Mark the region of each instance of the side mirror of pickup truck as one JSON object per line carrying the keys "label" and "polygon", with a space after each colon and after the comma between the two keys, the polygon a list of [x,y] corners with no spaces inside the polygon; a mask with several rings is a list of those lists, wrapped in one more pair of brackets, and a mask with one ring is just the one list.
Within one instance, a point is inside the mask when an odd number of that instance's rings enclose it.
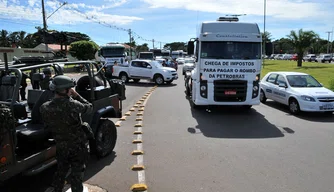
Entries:
{"label": "side mirror of pickup truck", "polygon": [[147,66],[148,69],[152,69],[152,66],[148,65]]}

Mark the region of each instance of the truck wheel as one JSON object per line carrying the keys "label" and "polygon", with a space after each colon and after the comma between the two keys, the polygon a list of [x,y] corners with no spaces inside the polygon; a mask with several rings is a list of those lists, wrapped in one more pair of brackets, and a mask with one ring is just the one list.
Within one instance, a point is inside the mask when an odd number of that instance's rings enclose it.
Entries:
{"label": "truck wheel", "polygon": [[160,75],[156,75],[154,79],[154,82],[158,85],[162,85],[164,82],[164,80],[162,76]]}
{"label": "truck wheel", "polygon": [[120,79],[125,82],[128,83],[129,81],[128,75],[126,73],[122,72],[119,76]]}
{"label": "truck wheel", "polygon": [[133,79],[134,83],[139,83],[140,81],[140,79]]}
{"label": "truck wheel", "polygon": [[104,157],[111,153],[113,150],[116,144],[117,136],[117,130],[115,125],[112,121],[108,120],[101,120],[100,124],[97,130],[95,138],[96,150],[96,155],[99,157]]}

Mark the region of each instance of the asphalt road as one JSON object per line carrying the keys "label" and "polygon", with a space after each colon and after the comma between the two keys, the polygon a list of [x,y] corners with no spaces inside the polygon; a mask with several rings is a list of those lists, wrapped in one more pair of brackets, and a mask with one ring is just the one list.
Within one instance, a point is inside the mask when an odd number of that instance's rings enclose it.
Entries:
{"label": "asphalt road", "polygon": [[334,168],[333,164],[334,154],[333,148],[334,126],[334,117],[325,117],[321,114],[304,114],[299,117],[291,116],[286,108],[273,102],[263,105],[256,106],[248,112],[244,112],[237,108],[216,109],[209,113],[204,110],[195,111],[191,109],[188,101],[185,97],[182,77],[177,82],[177,86],[163,87],[157,88],[151,96],[145,109],[143,133],[143,148],[145,152],[144,159],[146,181],[149,191],[167,191],[184,192],[205,191],[210,192],[217,191],[240,192],[248,191],[261,192],[289,192],[312,192],[316,191],[331,192],[334,188]]}
{"label": "asphalt road", "polygon": [[[325,117],[321,114],[306,114],[296,117],[289,114],[287,108],[278,104],[268,101],[268,104],[256,106],[248,112],[241,111],[237,108],[212,109],[211,114],[204,109],[196,111],[191,109],[184,92],[184,84],[180,66],[179,71],[180,79],[170,86],[161,86],[155,89],[148,99],[144,109],[143,127],[134,128],[138,111],[133,112],[121,125],[118,129],[118,139],[114,153],[105,158],[98,160],[93,157],[86,171],[85,182],[90,184],[99,186],[111,192],[130,191],[130,187],[140,181],[146,184],[149,191],[195,192],[199,191],[258,192],[312,192],[316,191],[327,192],[332,192],[334,188],[334,168],[333,164],[334,154],[333,148],[334,126],[334,117]],[[51,179],[54,169],[50,169],[42,174],[29,178],[17,180],[10,185],[14,191],[28,191],[23,189],[30,186],[29,191],[41,191]],[[139,85],[129,84],[127,88],[127,97],[124,113],[149,90],[151,85],[143,84]],[[133,145],[132,141],[138,137],[133,134],[134,130],[142,130],[142,144]],[[143,163],[146,171],[132,171],[131,166]],[[145,154],[141,156],[130,155],[132,151],[138,149],[139,145]]]}

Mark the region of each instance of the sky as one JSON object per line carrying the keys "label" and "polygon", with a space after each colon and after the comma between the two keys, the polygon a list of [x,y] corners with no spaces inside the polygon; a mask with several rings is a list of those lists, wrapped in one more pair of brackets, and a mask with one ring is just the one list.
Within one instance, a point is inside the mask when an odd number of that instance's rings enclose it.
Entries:
{"label": "sky", "polygon": [[[266,2],[266,20],[265,25],[266,31],[271,33],[273,40],[282,38],[289,34],[291,30],[314,30],[321,38],[328,39],[328,31],[332,31],[334,26],[334,0],[66,0],[44,0],[47,20],[47,28],[60,31],[80,32],[86,34],[100,46],[109,42],[129,42],[129,35],[128,30],[131,29],[134,38],[137,44],[147,43],[151,49],[154,43],[155,48],[163,47],[164,43],[177,42],[186,42],[191,38],[196,37],[196,32],[200,23],[206,21],[213,21],[221,16],[225,16],[229,14],[247,14],[239,17],[240,22],[250,22],[258,24],[262,33],[264,30],[264,2]],[[43,20],[41,4],[42,0],[0,0],[0,30],[4,29],[11,32],[23,30],[29,33],[36,32],[35,26],[43,27]],[[330,40],[334,40],[331,34]],[[65,2],[68,4],[61,6]]]}

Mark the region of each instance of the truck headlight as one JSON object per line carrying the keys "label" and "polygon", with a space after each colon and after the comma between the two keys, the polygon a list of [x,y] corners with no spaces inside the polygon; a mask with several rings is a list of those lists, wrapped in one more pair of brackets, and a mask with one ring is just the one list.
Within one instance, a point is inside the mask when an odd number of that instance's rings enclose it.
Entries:
{"label": "truck headlight", "polygon": [[302,95],[301,98],[306,101],[315,102],[315,99],[312,97],[304,95]]}
{"label": "truck headlight", "polygon": [[205,91],[206,90],[206,86],[203,85],[200,87],[201,91]]}

